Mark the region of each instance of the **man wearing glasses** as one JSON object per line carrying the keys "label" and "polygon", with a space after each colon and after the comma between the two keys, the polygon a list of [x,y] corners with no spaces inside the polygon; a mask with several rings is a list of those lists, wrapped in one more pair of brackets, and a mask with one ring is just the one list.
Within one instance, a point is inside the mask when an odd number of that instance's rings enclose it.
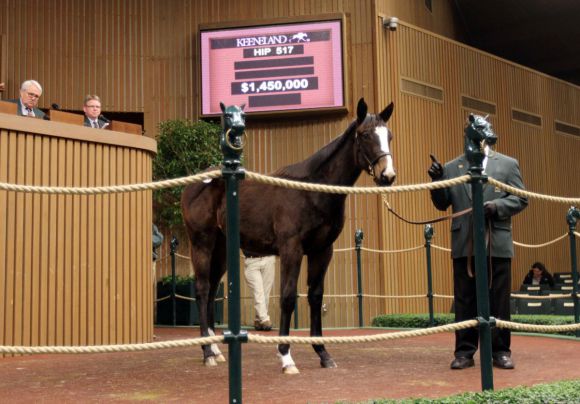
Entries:
{"label": "man wearing glasses", "polygon": [[87,95],[85,98],[84,105],[83,109],[85,114],[84,126],[91,127],[99,129],[105,128],[109,123],[101,118],[101,103],[100,98],[96,95]]}
{"label": "man wearing glasses", "polygon": [[42,87],[36,80],[27,80],[22,83],[20,91],[20,99],[7,100],[18,104],[17,114],[20,116],[26,116],[41,119],[45,119],[45,113],[37,107],[39,99],[42,94]]}

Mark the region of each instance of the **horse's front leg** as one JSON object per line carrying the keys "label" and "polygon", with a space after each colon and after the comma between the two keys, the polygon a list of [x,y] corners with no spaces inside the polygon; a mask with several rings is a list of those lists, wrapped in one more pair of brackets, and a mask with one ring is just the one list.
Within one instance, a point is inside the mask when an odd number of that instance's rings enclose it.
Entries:
{"label": "horse's front leg", "polygon": [[[295,308],[297,293],[297,284],[302,256],[302,251],[298,244],[285,249],[285,251],[280,251],[281,268],[280,285],[280,300],[281,312],[279,334],[281,336],[289,336],[291,318]],[[291,357],[289,344],[278,344],[279,356],[282,362],[282,369],[285,374],[297,374],[299,371]]]}
{"label": "horse's front leg", "polygon": [[[310,310],[311,323],[310,328],[310,336],[322,336],[322,307],[324,288],[324,280],[327,269],[332,256],[332,246],[321,253],[308,255],[308,299]],[[326,350],[324,345],[313,345],[315,352],[319,355],[321,367],[326,368],[334,368],[338,366]]]}

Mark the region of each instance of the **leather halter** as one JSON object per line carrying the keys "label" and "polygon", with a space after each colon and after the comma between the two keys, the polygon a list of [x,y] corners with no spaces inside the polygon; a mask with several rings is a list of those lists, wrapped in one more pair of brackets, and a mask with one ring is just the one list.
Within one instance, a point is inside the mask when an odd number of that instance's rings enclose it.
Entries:
{"label": "leather halter", "polygon": [[377,178],[374,172],[374,166],[379,159],[385,156],[392,156],[392,155],[389,151],[388,153],[384,152],[375,157],[372,161],[368,158],[368,157],[362,150],[360,142],[358,133],[355,133],[355,141],[357,145],[358,151],[363,157],[367,163],[368,165],[365,169],[365,170],[373,179]]}

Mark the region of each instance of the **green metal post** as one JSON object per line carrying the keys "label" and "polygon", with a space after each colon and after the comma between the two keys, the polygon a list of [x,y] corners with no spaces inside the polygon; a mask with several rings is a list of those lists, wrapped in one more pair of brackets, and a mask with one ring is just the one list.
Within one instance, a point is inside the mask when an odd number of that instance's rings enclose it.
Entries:
{"label": "green metal post", "polygon": [[240,156],[243,148],[235,146],[241,143],[240,137],[244,134],[232,129],[221,133],[221,148],[224,155],[222,174],[225,181],[226,203],[226,254],[228,278],[228,330],[224,332],[225,341],[229,344],[229,395],[230,403],[235,404],[242,403],[242,354],[241,343],[247,341],[247,333],[241,330],[240,289],[240,262],[239,195],[239,185],[238,181],[244,179],[244,172],[241,167]]}
{"label": "green metal post", "polygon": [[[465,128],[465,156],[470,165],[469,170],[471,177],[470,181],[472,193],[473,239],[475,266],[475,272],[477,307],[479,327],[480,355],[482,390],[493,390],[493,374],[491,332],[490,309],[486,255],[484,211],[483,206],[483,183],[487,181],[487,176],[483,174],[483,162],[485,155],[483,150],[484,144],[480,132],[474,133],[471,124]],[[470,121],[473,122],[473,116],[470,116]]]}
{"label": "green metal post", "polygon": [[362,229],[357,229],[355,232],[355,247],[357,258],[357,271],[358,293],[357,292],[358,300],[358,307],[359,323],[359,327],[364,327],[363,316],[363,298],[362,279],[362,275],[361,252],[362,242],[364,235]]}
{"label": "green metal post", "polygon": [[[567,220],[569,227],[570,250],[571,262],[571,268],[573,280],[573,289],[572,293],[574,305],[574,313],[575,323],[580,323],[580,309],[578,295],[578,280],[577,257],[575,232],[577,220],[580,219],[580,210],[575,207],[571,207],[567,214]],[[576,330],[576,337],[580,339],[580,330]]]}
{"label": "green metal post", "polygon": [[428,288],[427,295],[428,299],[429,315],[429,323],[432,328],[435,325],[434,316],[433,298],[432,279],[432,272],[431,249],[431,241],[434,234],[434,227],[430,224],[426,224],[424,229],[425,245],[426,256],[427,264],[427,276]]}
{"label": "green metal post", "polygon": [[179,243],[178,239],[173,235],[170,245],[171,266],[172,276],[172,290],[171,294],[172,306],[172,324],[175,328],[176,324],[176,250]]}

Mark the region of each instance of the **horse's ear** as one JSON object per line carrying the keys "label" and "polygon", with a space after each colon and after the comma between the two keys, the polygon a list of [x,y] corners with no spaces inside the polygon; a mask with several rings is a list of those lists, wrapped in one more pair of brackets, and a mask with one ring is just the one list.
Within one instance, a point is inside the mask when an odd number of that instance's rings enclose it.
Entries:
{"label": "horse's ear", "polygon": [[361,98],[358,103],[357,108],[357,123],[360,125],[365,119],[367,115],[368,109],[368,107],[366,103],[363,98]]}
{"label": "horse's ear", "polygon": [[392,101],[379,115],[384,122],[387,122],[391,116],[394,108],[394,104]]}
{"label": "horse's ear", "polygon": [[243,111],[246,105],[245,103],[240,105],[240,110],[242,110]]}
{"label": "horse's ear", "polygon": [[225,108],[226,110],[225,104],[224,106],[223,102],[220,102],[220,106],[222,113],[225,113]]}
{"label": "horse's ear", "polygon": [[469,115],[469,120],[472,124],[475,120],[475,117],[471,112]]}

